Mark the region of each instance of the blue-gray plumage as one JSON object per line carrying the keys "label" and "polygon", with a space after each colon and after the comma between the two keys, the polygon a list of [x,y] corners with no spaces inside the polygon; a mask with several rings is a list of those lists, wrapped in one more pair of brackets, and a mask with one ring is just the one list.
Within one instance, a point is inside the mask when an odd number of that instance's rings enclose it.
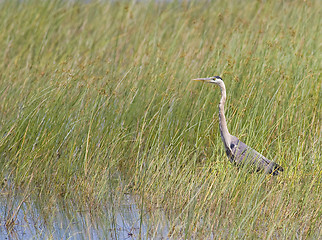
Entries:
{"label": "blue-gray plumage", "polygon": [[215,84],[219,86],[221,90],[221,99],[219,105],[219,122],[221,137],[225,147],[227,156],[228,156],[230,161],[238,166],[246,164],[251,166],[257,171],[263,171],[268,174],[278,175],[280,171],[284,171],[282,167],[274,162],[268,159],[259,153],[242,142],[236,137],[230,134],[228,130],[226,121],[224,113],[224,106],[226,99],[226,90],[225,85],[221,77],[217,76],[207,78],[198,78],[192,80],[198,81],[202,81]]}

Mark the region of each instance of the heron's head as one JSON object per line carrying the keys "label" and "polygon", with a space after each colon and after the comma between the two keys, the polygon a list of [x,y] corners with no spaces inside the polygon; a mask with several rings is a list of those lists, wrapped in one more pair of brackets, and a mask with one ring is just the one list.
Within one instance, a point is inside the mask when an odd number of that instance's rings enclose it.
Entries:
{"label": "heron's head", "polygon": [[218,76],[212,76],[214,77],[205,78],[201,78],[193,79],[191,80],[198,81],[203,81],[209,83],[220,84],[218,83],[222,82],[222,78]]}

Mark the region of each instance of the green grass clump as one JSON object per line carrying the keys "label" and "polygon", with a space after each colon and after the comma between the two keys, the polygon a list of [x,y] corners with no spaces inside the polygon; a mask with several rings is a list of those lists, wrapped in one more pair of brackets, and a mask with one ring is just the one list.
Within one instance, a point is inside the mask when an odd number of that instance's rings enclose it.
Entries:
{"label": "green grass clump", "polygon": [[[6,196],[8,207],[13,200],[24,204],[33,198],[45,219],[53,213],[53,208],[43,207],[74,201],[76,209],[90,209],[99,212],[112,202],[117,206],[122,200],[125,193],[132,193],[142,211],[150,213],[151,227],[159,223],[157,209],[162,209],[168,222],[168,238],[205,238],[316,239],[321,237],[321,92],[321,9],[319,1],[188,1],[178,2],[92,1],[85,3],[74,1],[8,1],[0,2],[0,169],[1,195]],[[227,89],[226,115],[230,132],[266,156],[282,165],[285,170],[277,179],[237,169],[228,162],[219,133],[217,111],[220,93],[216,86],[193,83],[191,78],[219,75],[224,79]]]}

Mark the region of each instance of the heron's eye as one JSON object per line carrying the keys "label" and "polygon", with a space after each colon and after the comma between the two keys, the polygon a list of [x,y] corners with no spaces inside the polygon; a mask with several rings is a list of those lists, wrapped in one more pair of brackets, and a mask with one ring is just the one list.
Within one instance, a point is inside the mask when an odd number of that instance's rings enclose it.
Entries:
{"label": "heron's eye", "polygon": [[232,143],[230,146],[231,149],[233,149],[235,145]]}

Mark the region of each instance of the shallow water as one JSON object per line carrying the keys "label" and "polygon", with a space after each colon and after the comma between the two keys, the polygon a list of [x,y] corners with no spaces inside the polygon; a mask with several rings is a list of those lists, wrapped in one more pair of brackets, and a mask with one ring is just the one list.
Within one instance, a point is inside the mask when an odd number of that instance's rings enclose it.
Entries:
{"label": "shallow water", "polygon": [[56,204],[52,206],[49,205],[45,206],[36,202],[18,200],[16,198],[14,203],[2,193],[0,200],[1,204],[0,209],[0,239],[98,239],[148,239],[153,238],[162,239],[167,238],[168,232],[168,223],[162,211],[156,210],[153,214],[153,222],[150,214],[146,211],[140,209],[131,195],[124,195],[122,202],[117,204],[111,203],[106,204],[99,209],[77,210],[71,203],[67,204]]}

